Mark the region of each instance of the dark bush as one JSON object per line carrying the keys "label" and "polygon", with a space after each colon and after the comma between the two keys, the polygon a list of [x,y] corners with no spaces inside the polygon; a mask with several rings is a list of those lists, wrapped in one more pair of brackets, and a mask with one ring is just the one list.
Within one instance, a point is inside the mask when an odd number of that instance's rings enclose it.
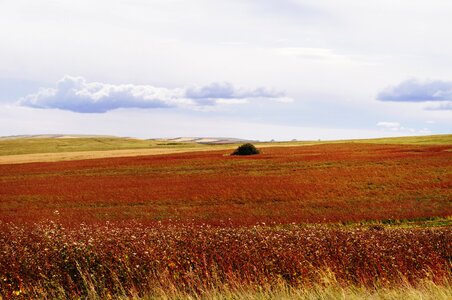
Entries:
{"label": "dark bush", "polygon": [[233,155],[252,155],[259,154],[260,152],[260,150],[256,148],[253,144],[249,143],[247,143],[238,147],[232,154]]}

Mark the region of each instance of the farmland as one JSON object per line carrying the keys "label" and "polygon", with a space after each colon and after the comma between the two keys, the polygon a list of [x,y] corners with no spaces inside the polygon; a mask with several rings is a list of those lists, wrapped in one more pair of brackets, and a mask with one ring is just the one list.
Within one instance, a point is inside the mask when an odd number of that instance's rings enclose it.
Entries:
{"label": "farmland", "polygon": [[[47,298],[107,297],[159,295],[206,295],[210,293],[235,293],[239,287],[247,287],[242,293],[290,293],[316,287],[342,288],[349,287],[364,288],[366,293],[375,288],[417,287],[430,284],[445,291],[438,292],[447,300],[451,272],[452,160],[452,141],[442,136],[438,138],[410,139],[405,145],[398,141],[388,141],[317,143],[313,145],[282,143],[267,144],[260,155],[245,157],[230,156],[230,149],[212,147],[208,151],[80,160],[0,165],[0,288],[2,297]],[[201,148],[210,145],[194,145]]]}

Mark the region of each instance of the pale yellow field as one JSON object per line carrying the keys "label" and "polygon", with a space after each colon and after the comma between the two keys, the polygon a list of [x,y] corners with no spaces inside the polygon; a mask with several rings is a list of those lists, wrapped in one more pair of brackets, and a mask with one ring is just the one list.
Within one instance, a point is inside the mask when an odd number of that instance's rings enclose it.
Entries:
{"label": "pale yellow field", "polygon": [[[74,160],[79,160],[103,158],[124,157],[155,155],[178,153],[202,151],[207,151],[210,149],[192,147],[194,148],[166,148],[144,149],[111,150],[101,151],[82,151],[72,152],[50,153],[40,153],[28,154],[12,155],[0,156],[0,164],[15,164],[37,162],[50,162]],[[224,146],[216,147],[209,150],[223,150],[236,148],[236,146],[226,145]]]}
{"label": "pale yellow field", "polygon": [[[41,153],[9,155],[0,156],[0,164],[15,164],[39,162],[51,162],[77,160],[96,159],[103,158],[126,157],[169,154],[207,151],[230,150],[236,149],[238,145],[234,144],[230,144],[226,145],[216,145],[212,147],[203,147],[167,148],[136,149],[114,150],[79,151],[73,152]],[[287,144],[277,144],[270,143],[266,144],[258,144],[259,148],[274,147],[289,147],[295,145]],[[298,146],[314,145],[309,143],[307,144],[299,144]]]}

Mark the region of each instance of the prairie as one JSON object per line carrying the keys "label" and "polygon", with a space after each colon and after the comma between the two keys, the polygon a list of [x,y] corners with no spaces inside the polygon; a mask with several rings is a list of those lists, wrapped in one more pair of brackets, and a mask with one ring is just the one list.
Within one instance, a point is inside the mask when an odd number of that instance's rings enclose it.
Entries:
{"label": "prairie", "polygon": [[[230,150],[235,148],[240,144],[230,143],[235,140],[231,138],[229,143],[201,143],[193,142],[193,139],[159,140],[145,140],[129,138],[109,137],[90,137],[66,136],[56,137],[39,136],[26,138],[0,138],[0,164],[40,162],[48,162],[116,157],[142,156],[199,151],[218,150]],[[280,142],[264,142],[256,143],[260,148],[273,147],[300,146],[339,143],[363,143],[386,144],[425,145],[451,145],[452,135],[436,135],[434,136],[419,136],[390,138],[332,141],[302,141]]]}
{"label": "prairie", "polygon": [[2,188],[0,195],[0,220],[8,221],[35,222],[54,217],[54,212],[58,211],[59,221],[68,223],[74,220],[86,222],[121,220],[137,220],[141,222],[174,221],[217,224],[251,225],[262,222],[287,223],[311,223],[356,222],[374,220],[392,220],[451,216],[452,211],[450,200],[452,199],[451,174],[452,154],[448,145],[391,145],[342,143],[296,147],[274,147],[264,148],[263,154],[250,157],[232,157],[227,150],[175,154],[38,163],[0,165],[0,181]]}
{"label": "prairie", "polygon": [[[78,299],[83,298],[98,299],[126,297],[141,299],[167,298],[188,299],[280,299],[357,298],[394,299],[405,298],[450,299],[451,288],[452,142],[449,135],[401,139],[318,143],[298,142],[265,144],[260,155],[245,157],[230,156],[233,145],[148,145],[142,149],[104,149],[100,151],[157,151],[159,146],[185,151],[191,147],[204,151],[62,161],[2,164],[0,169],[0,297],[25,299],[42,298]],[[35,155],[49,150],[44,144],[23,154]],[[84,148],[78,144],[77,152],[95,153],[91,146]]]}
{"label": "prairie", "polygon": [[144,140],[128,138],[104,137],[63,137],[61,138],[50,138],[46,137],[24,138],[0,139],[0,164],[39,162],[49,162],[69,160],[78,160],[109,157],[121,157],[147,155],[164,154],[182,152],[188,152],[213,149],[217,148],[221,149],[225,147],[221,145],[209,145],[185,142],[173,142],[162,140]]}
{"label": "prairie", "polygon": [[[165,148],[173,148],[176,146],[164,141],[148,140],[143,140],[130,138],[108,137],[63,137],[59,138],[39,137],[33,138],[18,138],[4,139],[0,140],[0,155],[14,155],[25,154],[48,153],[80,152],[83,151],[100,151],[115,150],[136,149]],[[177,148],[190,147],[188,148],[201,147],[202,145],[191,143],[176,143]]]}

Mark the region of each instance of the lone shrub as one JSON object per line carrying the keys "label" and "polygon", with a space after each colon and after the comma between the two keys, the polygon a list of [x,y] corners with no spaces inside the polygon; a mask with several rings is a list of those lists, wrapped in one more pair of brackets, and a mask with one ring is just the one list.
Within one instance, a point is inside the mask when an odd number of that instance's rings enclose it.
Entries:
{"label": "lone shrub", "polygon": [[260,150],[256,148],[253,144],[249,143],[247,143],[238,147],[232,154],[233,155],[252,155],[259,154],[260,152]]}

